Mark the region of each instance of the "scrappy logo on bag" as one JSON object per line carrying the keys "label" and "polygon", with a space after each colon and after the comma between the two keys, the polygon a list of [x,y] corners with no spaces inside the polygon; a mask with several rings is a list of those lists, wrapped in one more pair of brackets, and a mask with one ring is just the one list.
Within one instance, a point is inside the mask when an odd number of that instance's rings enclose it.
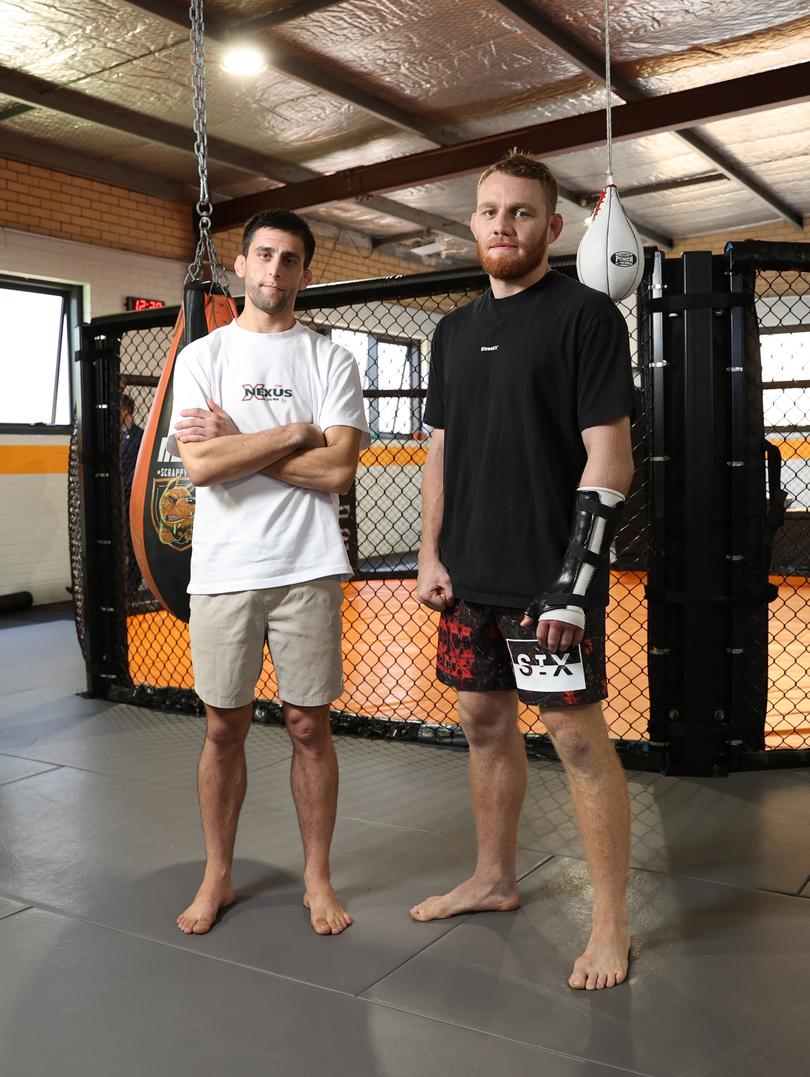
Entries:
{"label": "scrappy logo on bag", "polygon": [[195,488],[185,474],[177,477],[154,479],[152,486],[151,509],[152,522],[161,542],[181,552],[191,547],[195,504]]}

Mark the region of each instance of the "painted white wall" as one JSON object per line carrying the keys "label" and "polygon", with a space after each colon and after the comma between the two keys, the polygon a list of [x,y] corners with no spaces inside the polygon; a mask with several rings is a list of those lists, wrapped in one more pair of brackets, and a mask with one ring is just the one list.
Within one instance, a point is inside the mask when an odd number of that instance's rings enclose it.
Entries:
{"label": "painted white wall", "polygon": [[[36,604],[67,601],[69,597],[65,589],[70,581],[67,502],[67,475],[57,474],[0,475],[0,595],[30,590]],[[25,436],[0,438],[0,453],[5,445],[67,445],[69,440],[66,436]]]}
{"label": "painted white wall", "polygon": [[180,261],[125,252],[97,246],[9,229],[0,229],[0,273],[40,278],[46,280],[85,285],[85,319],[124,311],[125,296],[132,295],[163,299],[169,306],[179,302],[187,265]]}
{"label": "painted white wall", "polygon": [[[135,254],[0,227],[0,274],[84,285],[84,318],[123,311],[125,295],[136,295],[163,299],[170,305],[179,302],[187,264],[174,260]],[[28,589],[37,604],[67,600],[66,587],[70,581],[67,512],[67,474],[23,475],[0,475],[0,595]],[[0,446],[28,444],[66,444],[67,438],[56,436],[3,435]]]}

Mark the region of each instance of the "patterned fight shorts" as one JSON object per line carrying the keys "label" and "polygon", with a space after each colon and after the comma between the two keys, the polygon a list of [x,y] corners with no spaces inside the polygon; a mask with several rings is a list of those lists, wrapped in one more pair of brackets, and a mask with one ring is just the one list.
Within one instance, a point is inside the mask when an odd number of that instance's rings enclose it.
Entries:
{"label": "patterned fight shorts", "polygon": [[437,675],[441,682],[462,691],[516,690],[521,702],[548,709],[589,704],[607,698],[607,682],[605,664],[605,610],[600,607],[587,611],[585,634],[581,644],[565,652],[553,653],[539,646],[535,636],[536,626],[520,628],[524,610],[517,608],[485,605],[457,600],[455,606],[441,615],[438,638]]}

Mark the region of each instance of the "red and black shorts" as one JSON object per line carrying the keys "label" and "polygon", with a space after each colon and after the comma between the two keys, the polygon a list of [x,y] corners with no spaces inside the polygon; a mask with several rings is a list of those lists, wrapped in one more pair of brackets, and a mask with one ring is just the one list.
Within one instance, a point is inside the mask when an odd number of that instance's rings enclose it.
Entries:
{"label": "red and black shorts", "polygon": [[437,665],[437,676],[440,681],[461,691],[483,691],[516,690],[521,702],[547,708],[578,706],[604,700],[607,696],[607,681],[605,665],[605,610],[599,607],[587,611],[585,634],[580,645],[556,654],[540,647],[535,637],[536,625],[525,628],[519,626],[524,614],[522,609],[457,601],[453,608],[442,613],[439,626]]}

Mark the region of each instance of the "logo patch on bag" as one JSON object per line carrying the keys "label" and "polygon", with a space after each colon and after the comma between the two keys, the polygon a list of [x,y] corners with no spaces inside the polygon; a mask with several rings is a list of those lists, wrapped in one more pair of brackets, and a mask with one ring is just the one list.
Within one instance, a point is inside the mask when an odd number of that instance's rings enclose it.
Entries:
{"label": "logo patch on bag", "polygon": [[191,546],[195,505],[195,487],[183,472],[179,477],[153,479],[152,483],[151,500],[151,519],[161,543],[183,552]]}
{"label": "logo patch on bag", "polygon": [[634,266],[638,260],[636,254],[630,251],[618,251],[611,255],[610,260],[613,264],[620,267],[627,268]]}
{"label": "logo patch on bag", "polygon": [[580,645],[563,652],[551,652],[541,647],[536,640],[524,640],[506,639],[510,651],[517,688],[526,691],[548,693],[577,691],[584,690],[586,686]]}

